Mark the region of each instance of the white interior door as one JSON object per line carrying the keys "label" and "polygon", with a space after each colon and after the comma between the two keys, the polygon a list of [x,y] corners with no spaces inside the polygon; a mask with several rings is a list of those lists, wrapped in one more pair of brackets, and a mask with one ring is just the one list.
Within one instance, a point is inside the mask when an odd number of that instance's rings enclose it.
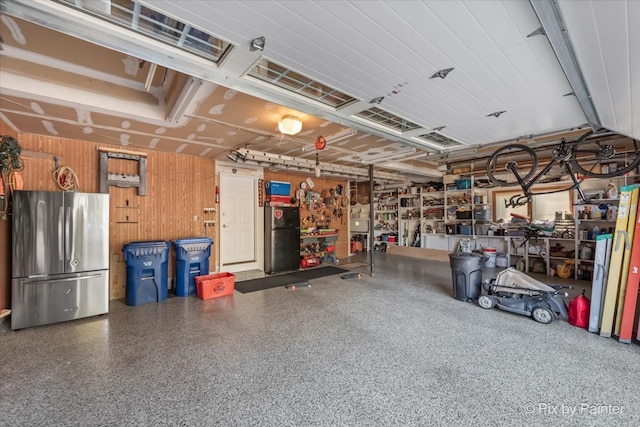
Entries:
{"label": "white interior door", "polygon": [[227,271],[229,266],[248,263],[257,263],[256,226],[256,200],[257,179],[252,176],[220,173],[220,263]]}

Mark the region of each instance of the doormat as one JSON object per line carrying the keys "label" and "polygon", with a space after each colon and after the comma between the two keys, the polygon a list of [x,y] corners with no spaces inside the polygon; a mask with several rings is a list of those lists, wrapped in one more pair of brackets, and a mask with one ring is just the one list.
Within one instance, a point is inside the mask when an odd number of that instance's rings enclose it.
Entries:
{"label": "doormat", "polygon": [[241,293],[248,293],[296,283],[304,282],[312,279],[349,272],[342,268],[330,266],[325,266],[306,270],[293,272],[291,273],[274,275],[262,278],[238,282],[235,283],[235,290]]}

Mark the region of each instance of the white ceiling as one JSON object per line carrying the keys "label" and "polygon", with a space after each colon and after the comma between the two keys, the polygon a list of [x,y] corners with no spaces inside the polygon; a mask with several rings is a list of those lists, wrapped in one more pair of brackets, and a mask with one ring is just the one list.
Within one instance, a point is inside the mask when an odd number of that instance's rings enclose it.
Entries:
{"label": "white ceiling", "polygon": [[602,126],[640,140],[640,1],[560,1],[559,7],[575,50],[577,59],[585,79],[586,85],[596,107]]}
{"label": "white ceiling", "polygon": [[[327,1],[317,2],[258,1],[246,2],[165,1],[153,2],[153,6],[220,36],[242,48],[257,36],[266,36],[266,48],[262,54],[270,59],[343,91],[365,102],[379,96],[386,96],[381,107],[427,128],[445,126],[444,134],[468,145],[482,144],[516,138],[526,134],[548,132],[583,125],[586,121],[575,99],[562,96],[571,90],[546,39],[542,37],[525,37],[540,26],[532,7],[526,2],[420,2],[416,1],[360,2]],[[445,80],[428,78],[437,71],[451,66],[455,69]],[[498,119],[486,115],[504,109],[505,114]],[[388,95],[400,86],[398,95]]]}
{"label": "white ceiling", "polygon": [[[234,48],[219,65],[86,15],[56,3],[25,0],[0,0],[2,12],[207,81],[200,97],[223,97],[221,90],[238,92],[245,103],[255,98],[293,110],[309,118],[306,136],[290,144],[267,141],[256,149],[298,157],[310,156],[302,150],[317,134],[326,133],[328,122],[336,130],[346,126],[358,130],[358,139],[328,147],[324,161],[353,165],[373,163],[380,168],[434,176],[436,164],[452,154],[425,146],[412,137],[444,125],[441,133],[469,147],[464,155],[471,159],[478,147],[533,136],[566,132],[589,124],[577,98],[570,95],[572,89],[546,35],[527,36],[542,26],[531,3],[524,1],[236,1],[173,0],[141,1],[147,6],[231,43]],[[595,124],[640,139],[640,28],[640,1],[558,1],[559,10],[600,122]],[[188,152],[192,144],[199,144],[193,154],[220,157],[243,142],[274,132],[276,118],[262,126],[247,126],[247,117],[238,117],[236,124],[225,116],[225,123],[246,131],[234,139],[227,136],[229,129],[208,127],[207,138],[218,142],[207,149],[205,139],[189,138],[194,132],[188,121],[215,122],[219,117],[208,116],[193,105],[178,125],[164,124],[177,132],[184,126],[183,136],[175,134],[176,144],[155,141],[152,148]],[[245,74],[263,57],[356,98],[360,101],[338,111],[246,78]],[[21,72],[2,70],[0,113],[20,131],[27,131],[26,113],[7,106],[7,96],[55,103],[54,94],[45,99],[34,87],[15,77]],[[422,126],[419,131],[401,133],[389,131],[355,118],[353,114],[371,108],[370,99],[385,97],[377,107]],[[148,147],[154,134],[142,125],[160,125],[163,118],[155,117],[152,108],[148,115],[140,113],[133,126],[140,122],[139,138],[126,138],[133,146]],[[133,114],[129,104],[122,103],[122,108],[112,107],[108,114],[125,118]],[[249,51],[252,38],[264,36],[267,42],[263,51]],[[83,109],[104,112],[104,98],[101,105],[84,96]],[[27,60],[31,57],[17,47],[0,53]],[[5,42],[14,35],[5,19],[0,27]],[[446,78],[430,78],[438,69],[454,68]],[[81,102],[58,97],[71,107]],[[556,3],[545,0],[535,3],[547,7]],[[498,117],[491,116],[492,112],[506,111]],[[46,63],[42,58],[30,61]]]}

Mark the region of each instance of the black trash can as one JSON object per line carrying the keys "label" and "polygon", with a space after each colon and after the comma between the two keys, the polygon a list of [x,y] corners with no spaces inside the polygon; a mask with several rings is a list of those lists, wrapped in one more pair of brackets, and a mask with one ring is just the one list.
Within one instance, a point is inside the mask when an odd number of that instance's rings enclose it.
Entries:
{"label": "black trash can", "polygon": [[163,301],[167,299],[168,287],[168,256],[170,248],[170,243],[166,241],[143,241],[126,244],[123,249],[126,265],[126,304],[132,306]]}
{"label": "black trash can", "polygon": [[177,240],[173,241],[176,255],[176,272],[175,295],[182,297],[197,294],[195,276],[204,276],[209,274],[209,260],[211,247],[213,240],[207,237],[191,238]]}
{"label": "black trash can", "polygon": [[482,277],[482,269],[486,260],[488,257],[482,255],[469,253],[449,253],[450,260],[450,264],[452,271],[453,291],[453,295],[455,299],[466,302],[470,302],[478,299],[481,293]]}

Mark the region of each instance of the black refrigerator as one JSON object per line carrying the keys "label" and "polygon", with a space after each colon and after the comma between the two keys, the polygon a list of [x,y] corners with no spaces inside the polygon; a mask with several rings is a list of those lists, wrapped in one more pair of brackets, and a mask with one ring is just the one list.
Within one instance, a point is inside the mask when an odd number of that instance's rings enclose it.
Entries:
{"label": "black refrigerator", "polygon": [[300,215],[298,207],[285,207],[267,206],[265,209],[265,272],[268,274],[298,270],[300,263]]}

